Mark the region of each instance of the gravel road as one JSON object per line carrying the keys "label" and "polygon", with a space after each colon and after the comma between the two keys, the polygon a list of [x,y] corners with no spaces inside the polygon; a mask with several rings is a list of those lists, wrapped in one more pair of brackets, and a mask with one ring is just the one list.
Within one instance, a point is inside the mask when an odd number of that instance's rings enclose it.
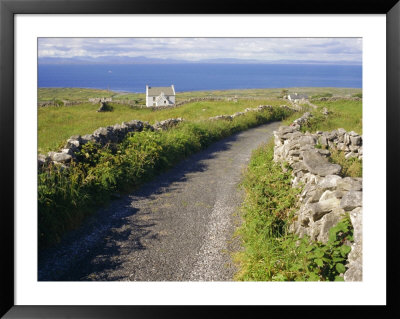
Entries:
{"label": "gravel road", "polygon": [[280,123],[276,122],[247,130],[215,143],[207,149],[188,158],[133,193],[112,201],[108,207],[100,210],[79,229],[68,234],[58,246],[39,254],[39,263],[38,279],[44,281],[76,281],[80,280],[115,281],[231,281],[236,270],[230,258],[230,252],[240,249],[232,234],[239,223],[238,210],[244,196],[238,187],[243,169],[247,165],[252,151],[262,143],[268,141]]}

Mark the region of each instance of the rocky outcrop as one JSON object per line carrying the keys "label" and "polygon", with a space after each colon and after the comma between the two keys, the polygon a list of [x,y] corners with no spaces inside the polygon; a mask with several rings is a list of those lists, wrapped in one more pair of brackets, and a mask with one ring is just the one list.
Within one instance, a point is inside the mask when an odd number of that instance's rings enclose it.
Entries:
{"label": "rocky outcrop", "polygon": [[[345,281],[362,281],[362,178],[340,177],[341,166],[327,161],[330,154],[329,147],[336,148],[345,152],[355,154],[355,157],[362,158],[362,137],[354,132],[347,132],[341,128],[331,132],[303,133],[299,130],[311,117],[311,113],[305,113],[302,117],[296,120],[289,126],[281,126],[275,133],[274,160],[281,163],[286,162],[292,167],[292,186],[303,186],[302,191],[299,197],[300,208],[295,215],[295,221],[290,225],[290,230],[301,237],[307,235],[311,238],[325,243],[329,240],[329,229],[336,225],[343,217],[345,213],[349,213],[354,230],[354,242],[348,258],[347,270],[344,276]],[[325,145],[328,149],[316,148],[316,145]]]}

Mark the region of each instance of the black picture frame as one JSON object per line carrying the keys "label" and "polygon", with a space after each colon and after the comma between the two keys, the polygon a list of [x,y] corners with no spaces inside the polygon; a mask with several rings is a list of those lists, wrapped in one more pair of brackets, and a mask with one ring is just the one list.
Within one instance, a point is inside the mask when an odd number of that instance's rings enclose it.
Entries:
{"label": "black picture frame", "polygon": [[396,0],[377,1],[371,0],[321,0],[273,2],[260,3],[251,0],[244,3],[229,3],[204,0],[200,2],[181,1],[143,0],[130,1],[120,0],[0,0],[0,30],[1,34],[0,63],[0,128],[1,132],[0,145],[0,179],[3,185],[1,195],[1,266],[1,303],[0,314],[6,318],[122,318],[181,317],[185,316],[196,317],[204,317],[212,314],[224,316],[230,311],[240,316],[249,316],[248,312],[260,307],[247,307],[195,306],[23,306],[15,306],[14,269],[14,176],[15,172],[14,153],[14,14],[189,14],[346,14],[385,14],[387,21],[386,37],[387,49],[387,61],[386,150],[386,159],[387,195],[386,199],[387,235],[387,278],[381,278],[387,282],[387,305],[374,307],[364,306],[349,307],[343,306],[320,306],[314,308],[297,306],[283,307],[271,306],[264,310],[271,316],[277,316],[285,312],[295,315],[307,315],[342,316],[345,307],[346,317],[363,313],[383,317],[399,316],[395,290],[399,281],[398,276],[394,272],[394,262],[398,239],[394,234],[398,219],[396,196],[397,191],[396,182],[399,176],[399,156],[398,152],[400,91],[399,59],[400,55],[400,3]]}

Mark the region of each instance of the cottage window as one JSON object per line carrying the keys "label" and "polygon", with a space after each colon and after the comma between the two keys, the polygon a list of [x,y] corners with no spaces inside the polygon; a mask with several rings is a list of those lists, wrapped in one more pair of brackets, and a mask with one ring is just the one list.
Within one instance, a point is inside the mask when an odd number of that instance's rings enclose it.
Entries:
{"label": "cottage window", "polygon": [[153,97],[153,101],[155,101],[155,97]]}
{"label": "cottage window", "polygon": [[166,104],[166,101],[164,99],[164,104]]}

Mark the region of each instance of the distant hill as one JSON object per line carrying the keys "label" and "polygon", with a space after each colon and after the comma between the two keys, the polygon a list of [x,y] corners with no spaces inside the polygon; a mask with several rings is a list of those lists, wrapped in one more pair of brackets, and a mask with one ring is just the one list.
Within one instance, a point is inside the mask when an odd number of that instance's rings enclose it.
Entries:
{"label": "distant hill", "polygon": [[42,65],[63,64],[81,65],[94,64],[189,64],[198,63],[221,64],[318,64],[349,65],[354,65],[354,62],[344,61],[327,61],[305,60],[287,60],[263,61],[251,59],[220,58],[212,59],[206,59],[195,61],[169,59],[149,58],[142,56],[135,57],[119,56],[108,56],[96,57],[84,56],[82,57],[63,58],[59,57],[39,57],[38,63]]}

